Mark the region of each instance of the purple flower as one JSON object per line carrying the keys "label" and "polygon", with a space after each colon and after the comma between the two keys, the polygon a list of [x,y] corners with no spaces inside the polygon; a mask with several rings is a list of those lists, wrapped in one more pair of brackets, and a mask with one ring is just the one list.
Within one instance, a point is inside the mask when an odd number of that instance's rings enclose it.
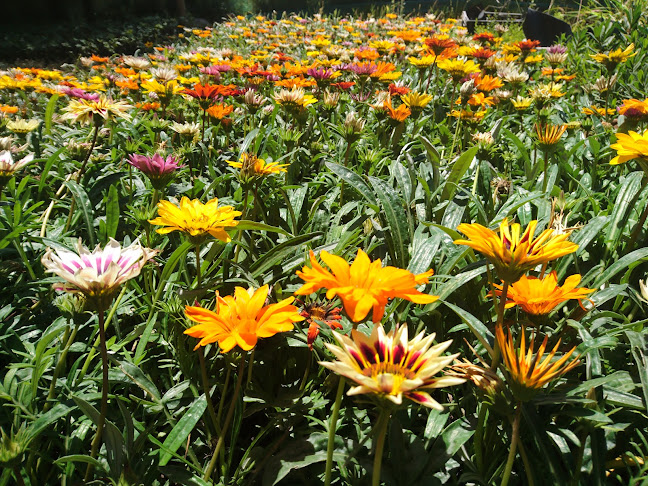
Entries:
{"label": "purple flower", "polygon": [[200,68],[200,71],[205,74],[212,75],[216,76],[229,71],[232,67],[228,65],[211,65],[211,66]]}
{"label": "purple flower", "polygon": [[311,76],[318,81],[323,80],[329,80],[332,76],[334,72],[333,70],[329,69],[309,68],[307,71],[307,75]]}
{"label": "purple flower", "polygon": [[94,93],[89,93],[79,88],[65,87],[61,89],[62,94],[75,98],[80,99],[91,101],[98,101],[101,95]]}
{"label": "purple flower", "polygon": [[143,155],[133,154],[128,158],[128,163],[140,170],[148,177],[155,189],[162,189],[172,180],[177,170],[184,167],[184,165],[179,165],[178,160],[172,156],[168,156],[165,158],[158,154],[155,154],[151,157]]}
{"label": "purple flower", "polygon": [[559,45],[551,45],[547,50],[548,53],[557,54],[563,54],[567,52],[567,48],[565,46]]}

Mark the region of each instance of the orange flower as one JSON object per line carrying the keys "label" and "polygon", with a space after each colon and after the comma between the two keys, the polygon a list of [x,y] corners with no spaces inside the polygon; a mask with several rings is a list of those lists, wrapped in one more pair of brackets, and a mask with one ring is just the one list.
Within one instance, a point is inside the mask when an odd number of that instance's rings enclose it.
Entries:
{"label": "orange flower", "polygon": [[648,115],[648,98],[643,101],[637,99],[633,99],[623,100],[622,106],[618,108],[619,114],[628,117],[634,117],[639,118]]}
{"label": "orange flower", "polygon": [[443,52],[446,49],[454,48],[457,45],[455,41],[451,39],[448,35],[438,34],[426,39],[425,38],[425,43],[428,48],[437,56]]}
{"label": "orange flower", "polygon": [[234,106],[228,105],[220,104],[216,104],[209,107],[206,111],[211,117],[221,120],[234,111]]}
{"label": "orange flower", "polygon": [[236,287],[234,296],[221,297],[217,294],[217,307],[216,312],[198,306],[186,306],[185,311],[186,316],[199,324],[188,329],[183,333],[200,339],[194,350],[211,343],[217,342],[222,352],[227,352],[238,345],[243,351],[248,351],[255,347],[258,339],[272,336],[280,332],[285,332],[293,329],[293,323],[305,320],[299,314],[298,309],[291,304],[295,297],[290,297],[274,304],[264,305],[269,291],[269,285],[265,285],[255,291],[251,289],[246,290],[241,287]]}
{"label": "orange flower", "polygon": [[387,115],[393,120],[397,122],[402,122],[410,116],[412,112],[405,104],[401,104],[397,109],[394,109],[390,101],[383,106],[387,111]]}
{"label": "orange flower", "polygon": [[[568,277],[563,286],[558,286],[557,272],[553,271],[543,278],[539,278],[531,276],[523,276],[508,288],[506,308],[514,307],[516,305],[520,306],[526,313],[534,315],[547,315],[558,305],[570,299],[578,299],[582,306],[581,300],[596,289],[581,288],[577,287],[581,280],[581,276],[577,274]],[[496,285],[496,295],[501,296],[502,286]]]}
{"label": "orange flower", "polygon": [[495,266],[501,279],[509,283],[517,282],[523,274],[540,264],[546,263],[577,250],[579,246],[574,243],[566,241],[571,232],[554,235],[554,230],[546,229],[537,238],[533,237],[537,224],[536,220],[531,221],[525,230],[521,235],[521,226],[516,223],[510,226],[506,217],[500,225],[499,235],[488,228],[476,223],[459,225],[457,229],[467,235],[470,240],[455,240],[454,243],[468,246],[481,253]]}
{"label": "orange flower", "polygon": [[428,278],[433,274],[432,270],[416,275],[406,270],[390,266],[382,267],[380,259],[373,261],[359,248],[355,261],[350,265],[342,258],[322,250],[320,257],[332,270],[326,270],[318,263],[314,253],[310,252],[311,267],[306,266],[296,274],[306,283],[294,293],[298,295],[309,295],[323,288],[327,289],[326,297],[331,300],[337,295],[342,300],[345,311],[352,321],[361,322],[373,307],[372,321],[377,322],[382,319],[388,300],[396,297],[420,304],[426,304],[436,301],[438,297],[419,292],[415,287],[428,282]]}
{"label": "orange flower", "polygon": [[472,79],[474,80],[475,87],[478,91],[487,92],[500,88],[504,85],[500,78],[488,75],[480,76],[479,75]]}

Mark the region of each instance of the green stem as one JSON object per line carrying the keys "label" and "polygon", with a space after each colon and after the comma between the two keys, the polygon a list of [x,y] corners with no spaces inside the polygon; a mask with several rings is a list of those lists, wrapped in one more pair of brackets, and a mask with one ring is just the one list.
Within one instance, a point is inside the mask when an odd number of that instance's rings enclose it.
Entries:
{"label": "green stem", "polygon": [[549,155],[549,151],[545,149],[544,154],[544,169],[543,184],[543,188],[541,192],[546,193],[548,184],[548,175]]}
{"label": "green stem", "polygon": [[[102,306],[99,306],[98,312],[99,328],[100,348],[102,363],[102,392],[100,409],[100,413],[97,425],[97,431],[91,446],[91,458],[96,459],[98,455],[99,448],[101,441],[107,413],[108,399],[108,390],[109,386],[108,377],[108,355],[107,350],[104,317],[104,310]],[[89,463],[86,470],[84,481],[87,482],[90,478],[94,467],[93,463]]]}
{"label": "green stem", "polygon": [[328,435],[327,454],[325,474],[325,486],[330,486],[331,482],[334,445],[338,418],[345,384],[345,379],[340,376],[333,409],[329,425]]}
{"label": "green stem", "polygon": [[639,219],[636,224],[636,225],[631,234],[631,236],[627,246],[627,253],[633,250],[636,241],[643,228],[645,223],[648,218],[648,205],[646,205]]}
{"label": "green stem", "polygon": [[223,446],[228,429],[233,417],[241,387],[244,373],[243,373],[245,365],[245,358],[243,354],[241,354],[236,385],[224,424],[218,441],[207,469],[204,474],[203,478],[204,482],[209,480],[215,467],[220,451]]}
{"label": "green stem", "polygon": [[452,143],[450,151],[448,155],[447,159],[450,163],[453,154],[457,139],[459,130],[461,123],[461,118],[458,118]]}
{"label": "green stem", "polygon": [[228,388],[231,375],[231,370],[228,365],[224,384],[220,402],[219,401],[219,406],[217,416],[217,422],[220,428],[220,421],[224,407],[225,398],[226,394]]}
{"label": "green stem", "polygon": [[377,436],[376,446],[374,454],[374,461],[372,475],[372,486],[379,486],[383,452],[387,431],[389,421],[391,413],[387,408],[382,408],[376,427],[376,438]]}
{"label": "green stem", "polygon": [[488,410],[486,404],[482,402],[480,406],[477,425],[475,431],[474,440],[475,456],[475,460],[479,473],[482,474],[484,473],[483,468],[484,463],[483,458],[483,447],[484,427],[486,420],[486,415]]}
{"label": "green stem", "polygon": [[75,325],[71,333],[69,331],[69,325],[63,339],[65,342],[64,348],[60,355],[56,364],[45,405],[44,404],[43,412],[47,412],[51,407],[53,402],[51,401],[54,397],[56,383],[59,376],[65,365],[68,352],[70,347],[73,343],[78,330],[80,326]]}
{"label": "green stem", "polygon": [[19,254],[32,280],[38,280],[31,265],[22,246],[14,239],[12,242],[15,248]]}
{"label": "green stem", "polygon": [[504,472],[502,477],[501,486],[507,486],[509,481],[512,470],[514,459],[515,459],[517,443],[519,438],[519,429],[521,413],[521,409],[522,405],[520,401],[517,404],[514,422],[513,421],[511,443],[510,447],[507,461]]}
{"label": "green stem", "polygon": [[[504,280],[501,294],[499,299],[499,303],[497,307],[497,325],[503,325],[505,305],[508,291],[509,283]],[[497,340],[495,340],[493,350],[493,357],[491,365],[491,370],[497,370],[500,362],[501,356],[501,351]],[[493,291],[493,295],[495,299],[495,294]]]}
{"label": "green stem", "polygon": [[[250,187],[249,183],[245,183],[245,187],[244,194],[242,202],[243,202],[243,207],[242,211],[241,220],[245,220],[247,216],[248,210],[247,199],[248,201]],[[237,243],[233,263],[237,263],[241,247],[240,243]],[[240,229],[237,234],[237,240],[240,241],[242,232]]]}
{"label": "green stem", "polygon": [[18,486],[25,486],[25,484],[21,474],[18,466],[14,466],[13,471],[14,471],[14,475],[16,479]]}
{"label": "green stem", "polygon": [[215,411],[211,394],[211,389],[207,372],[205,359],[204,354],[204,347],[200,346],[198,355],[200,363],[201,370],[201,374],[203,390],[205,394],[207,401],[208,411],[216,432],[218,435],[220,432],[220,425]]}
{"label": "green stem", "polygon": [[196,260],[196,272],[197,288],[200,288],[202,283],[201,274],[200,250],[200,246],[199,244],[195,246]]}

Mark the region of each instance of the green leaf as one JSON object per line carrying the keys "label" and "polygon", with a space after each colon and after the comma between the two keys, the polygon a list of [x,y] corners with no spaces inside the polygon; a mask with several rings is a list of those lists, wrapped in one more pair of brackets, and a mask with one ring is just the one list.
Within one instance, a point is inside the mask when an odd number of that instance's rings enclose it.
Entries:
{"label": "green leaf", "polygon": [[392,257],[395,265],[401,268],[407,268],[409,256],[408,248],[410,236],[408,220],[403,201],[395,190],[388,184],[382,180],[375,177],[369,177],[369,180],[381,204],[385,217],[386,221],[389,226],[389,231],[385,233],[385,237],[392,248]]}
{"label": "green leaf", "polygon": [[106,203],[106,233],[108,238],[115,238],[117,232],[120,214],[119,205],[119,197],[116,185],[112,184],[110,187]]}
{"label": "green leaf", "polygon": [[73,409],[73,408],[63,403],[59,403],[46,413],[39,416],[39,418],[29,425],[26,431],[26,442],[28,444],[39,436],[42,431],[48,428],[59,419],[69,414]]}
{"label": "green leaf", "polygon": [[239,230],[247,230],[264,231],[278,233],[288,236],[291,236],[290,233],[279,227],[273,226],[258,222],[247,220],[241,220],[234,229]]}
{"label": "green leaf", "polygon": [[254,262],[250,267],[252,275],[256,278],[258,277],[291,254],[295,251],[295,247],[298,247],[323,235],[322,231],[298,236],[290,239],[276,246]]}
{"label": "green leaf", "polygon": [[44,134],[49,135],[51,132],[53,114],[56,107],[56,103],[60,95],[54,94],[50,99],[46,106],[44,118],[45,122],[45,127]]}
{"label": "green leaf", "polygon": [[326,167],[348,184],[369,202],[374,208],[378,209],[378,201],[370,187],[363,179],[363,178],[351,170],[339,164],[332,162],[325,162]]}
{"label": "green leaf", "polygon": [[122,372],[132,381],[150,396],[153,400],[158,401],[160,400],[160,393],[158,389],[143,371],[135,365],[126,361],[119,361],[115,360]]}
{"label": "green leaf", "polygon": [[617,246],[624,227],[628,224],[628,213],[632,210],[633,202],[641,187],[642,179],[644,175],[642,171],[637,171],[630,174],[625,178],[620,185],[620,189],[614,204],[611,216],[611,222],[606,235],[605,242],[609,250],[613,250]]}
{"label": "green leaf", "polygon": [[89,241],[91,246],[94,247],[96,243],[95,231],[93,224],[94,219],[93,210],[87,193],[83,187],[73,180],[63,182],[68,189],[69,189],[74,198],[77,207],[82,213],[83,218],[86,223]]}
{"label": "green leaf", "polygon": [[452,199],[460,181],[472,163],[478,150],[478,146],[474,146],[455,159],[452,164],[452,168],[445,181],[445,185],[441,197],[442,200],[447,200]]}
{"label": "green leaf", "polygon": [[625,333],[632,347],[632,353],[637,367],[637,371],[640,378],[644,399],[644,406],[648,406],[648,360],[646,356],[646,351],[647,341],[645,335],[632,331],[626,331]]}
{"label": "green leaf", "polygon": [[[622,257],[611,265],[598,276],[590,286],[594,288],[599,288],[602,284],[607,283],[618,273],[628,267],[635,267],[648,258],[648,248],[644,247],[636,250]],[[581,282],[581,286],[585,284],[585,282]]]}
{"label": "green leaf", "polygon": [[175,453],[180,446],[185,443],[187,438],[203,415],[207,407],[207,400],[204,394],[193,402],[193,403],[182,415],[180,419],[166,438],[163,443],[165,450],[160,452],[160,466],[164,466],[172,459],[172,453]]}

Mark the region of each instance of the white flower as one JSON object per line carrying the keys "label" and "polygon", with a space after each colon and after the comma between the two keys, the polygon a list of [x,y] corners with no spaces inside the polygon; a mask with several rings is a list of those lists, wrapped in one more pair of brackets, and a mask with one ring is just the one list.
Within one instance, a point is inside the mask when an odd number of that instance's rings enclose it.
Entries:
{"label": "white flower", "polygon": [[648,284],[643,280],[639,280],[640,291],[642,296],[644,300],[648,303]]}
{"label": "white flower", "polygon": [[15,172],[23,167],[33,160],[34,156],[31,154],[16,162],[14,162],[11,152],[7,150],[0,151],[0,177],[11,177]]}

